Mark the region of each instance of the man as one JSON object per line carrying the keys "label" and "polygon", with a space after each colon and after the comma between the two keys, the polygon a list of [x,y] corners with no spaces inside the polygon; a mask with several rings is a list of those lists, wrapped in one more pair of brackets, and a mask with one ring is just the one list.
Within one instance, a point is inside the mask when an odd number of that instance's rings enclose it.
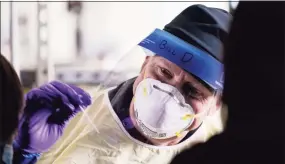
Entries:
{"label": "man", "polygon": [[[126,81],[114,88],[97,91],[93,96],[92,105],[82,113],[78,115],[67,124],[60,126],[61,134],[55,133],[39,127],[42,131],[40,136],[33,137],[43,142],[50,143],[43,146],[39,146],[36,139],[32,144],[27,144],[24,138],[27,134],[17,138],[16,142],[17,147],[31,153],[44,152],[57,141],[51,149],[41,157],[39,163],[113,163],[117,164],[136,163],[146,163],[150,164],[161,163],[169,163],[174,155],[198,142],[203,142],[210,136],[220,131],[209,129],[210,124],[205,122],[205,117],[211,115],[222,107],[220,94],[223,88],[223,65],[221,61],[221,50],[224,40],[228,33],[227,26],[230,20],[230,15],[221,9],[211,8],[201,5],[194,5],[187,8],[162,30],[157,29],[138,45],[148,54],[142,66],[140,74],[135,78]],[[39,88],[50,91],[46,97],[67,94],[59,92],[53,93],[51,88],[62,88],[69,87],[65,84],[52,82]],[[34,90],[28,94],[32,95],[39,95],[38,91]],[[52,97],[46,104],[53,103]],[[23,133],[31,130],[27,129],[19,133]],[[60,138],[65,125],[65,131]],[[55,120],[60,118],[59,113]],[[72,88],[69,92],[74,92]],[[58,129],[53,126],[53,130]]]}

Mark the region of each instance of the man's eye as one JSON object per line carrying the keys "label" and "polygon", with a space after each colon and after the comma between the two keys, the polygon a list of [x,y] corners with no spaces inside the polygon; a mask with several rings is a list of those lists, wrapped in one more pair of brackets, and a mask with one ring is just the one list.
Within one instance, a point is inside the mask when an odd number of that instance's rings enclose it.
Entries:
{"label": "man's eye", "polygon": [[190,91],[188,95],[194,98],[199,100],[203,100],[204,98],[202,94],[195,91]]}
{"label": "man's eye", "polygon": [[183,90],[186,96],[188,96],[197,100],[203,100],[204,98],[203,94],[197,90],[197,89],[192,86],[188,85],[187,85],[185,86],[184,86]]}
{"label": "man's eye", "polygon": [[173,76],[170,71],[164,68],[160,67],[159,66],[160,73],[164,76],[169,79],[171,79]]}

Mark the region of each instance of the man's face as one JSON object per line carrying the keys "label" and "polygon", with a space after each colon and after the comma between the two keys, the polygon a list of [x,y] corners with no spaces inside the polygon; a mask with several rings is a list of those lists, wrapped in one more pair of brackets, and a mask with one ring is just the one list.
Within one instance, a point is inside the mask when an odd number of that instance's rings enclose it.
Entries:
{"label": "man's face", "polygon": [[[220,108],[220,97],[214,95],[214,93],[198,80],[190,74],[185,71],[173,63],[162,57],[158,56],[154,56],[150,57],[147,57],[142,67],[141,73],[137,78],[134,84],[133,88],[134,94],[138,84],[145,78],[150,78],[158,80],[162,82],[173,86],[177,88],[184,97],[186,102],[191,105],[196,115],[197,114],[202,112],[206,112],[208,114],[213,112]],[[195,129],[200,125],[203,120],[198,118],[199,119],[195,119],[189,130]]]}

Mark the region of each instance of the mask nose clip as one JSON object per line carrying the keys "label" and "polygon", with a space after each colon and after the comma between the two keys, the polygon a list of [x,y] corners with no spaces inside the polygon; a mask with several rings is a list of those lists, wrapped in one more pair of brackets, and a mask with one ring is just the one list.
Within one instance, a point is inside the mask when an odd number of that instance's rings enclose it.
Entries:
{"label": "mask nose clip", "polygon": [[182,107],[186,107],[186,105],[181,101],[171,92],[169,92],[161,88],[156,85],[153,84],[153,86],[152,84],[153,88],[158,90],[167,94],[175,100],[177,104],[178,104]]}

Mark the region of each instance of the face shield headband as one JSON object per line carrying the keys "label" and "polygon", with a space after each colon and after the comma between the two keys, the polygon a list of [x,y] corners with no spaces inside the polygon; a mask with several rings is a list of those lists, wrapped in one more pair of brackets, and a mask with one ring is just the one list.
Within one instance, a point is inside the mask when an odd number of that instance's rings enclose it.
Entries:
{"label": "face shield headband", "polygon": [[149,36],[139,43],[139,46],[143,47],[143,48],[148,50],[155,54],[163,57],[174,63],[185,70],[201,79],[216,91],[222,91],[223,89],[224,77],[224,73],[223,64],[217,60],[209,54],[195,47],[175,36],[163,30],[155,29]]}

